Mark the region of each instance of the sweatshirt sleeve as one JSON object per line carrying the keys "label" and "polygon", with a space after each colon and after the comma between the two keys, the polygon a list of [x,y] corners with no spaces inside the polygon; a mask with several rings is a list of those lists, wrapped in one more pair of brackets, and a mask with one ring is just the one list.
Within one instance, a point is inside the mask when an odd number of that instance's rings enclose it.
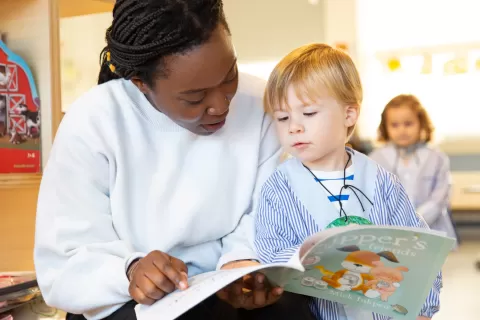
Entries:
{"label": "sweatshirt sleeve", "polygon": [[254,225],[255,215],[258,205],[259,193],[264,183],[275,170],[280,161],[281,151],[281,147],[276,135],[275,129],[272,120],[268,115],[264,115],[262,135],[260,145],[259,160],[256,181],[253,193],[252,203],[248,212],[244,214],[235,230],[231,233],[225,236],[222,240],[222,255],[218,261],[217,270],[225,264],[232,261],[253,259],[258,261],[258,257],[254,250],[253,242],[254,234]]}
{"label": "sweatshirt sleeve", "polygon": [[60,127],[48,163],[43,174],[38,200],[34,254],[35,267],[39,286],[47,304],[70,313],[83,314],[89,319],[99,319],[107,316],[131,299],[128,290],[129,283],[126,276],[126,265],[134,258],[144,254],[134,252],[129,244],[119,238],[113,226],[109,195],[109,181],[112,171],[109,164],[112,160],[101,146],[107,135],[100,128],[100,122],[89,119],[78,119],[76,112],[68,113]]}

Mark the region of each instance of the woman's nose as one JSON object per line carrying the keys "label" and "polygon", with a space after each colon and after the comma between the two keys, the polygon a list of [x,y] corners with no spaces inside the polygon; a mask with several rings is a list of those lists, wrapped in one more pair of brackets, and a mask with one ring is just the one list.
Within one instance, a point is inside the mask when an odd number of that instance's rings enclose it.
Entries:
{"label": "woman's nose", "polygon": [[226,96],[221,96],[217,97],[216,99],[213,106],[207,109],[207,112],[209,115],[218,116],[222,115],[228,111],[230,103],[230,99]]}

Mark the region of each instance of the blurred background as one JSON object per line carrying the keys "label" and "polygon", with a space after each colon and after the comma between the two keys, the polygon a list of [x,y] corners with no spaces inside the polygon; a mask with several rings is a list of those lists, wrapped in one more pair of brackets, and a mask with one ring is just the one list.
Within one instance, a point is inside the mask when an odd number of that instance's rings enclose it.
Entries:
{"label": "blurred background", "polygon": [[[479,294],[480,274],[475,265],[480,258],[480,101],[480,39],[480,0],[223,0],[238,57],[240,70],[266,79],[277,62],[292,49],[309,42],[324,42],[347,51],[355,60],[362,76],[365,97],[356,134],[361,142],[373,148],[377,146],[376,137],[381,111],[391,98],[402,93],[411,93],[419,98],[430,115],[435,126],[434,143],[450,157],[453,182],[451,206],[453,218],[462,243],[458,251],[452,253],[444,268],[445,281],[442,299],[442,311],[433,319],[438,320],[454,319],[475,320],[480,318],[474,311]],[[96,83],[99,67],[99,54],[105,43],[105,30],[111,23],[111,12],[114,1],[106,0],[3,0],[0,15],[0,32],[5,32],[8,45],[28,62],[36,79],[42,101],[42,145],[43,163],[47,158],[56,128],[71,102]],[[36,196],[40,178],[38,174],[25,176],[0,174],[0,272],[33,270],[31,252],[32,247]],[[461,296],[462,307],[454,300]]]}

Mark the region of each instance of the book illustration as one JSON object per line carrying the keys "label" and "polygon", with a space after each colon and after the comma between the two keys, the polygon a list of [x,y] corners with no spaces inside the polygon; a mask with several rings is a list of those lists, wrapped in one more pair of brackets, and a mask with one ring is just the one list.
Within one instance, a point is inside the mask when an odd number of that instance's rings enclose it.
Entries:
{"label": "book illustration", "polygon": [[408,310],[404,307],[400,305],[396,304],[394,305],[392,305],[392,310],[400,314],[405,315],[408,313]]}
{"label": "book illustration", "polygon": [[313,287],[317,289],[322,290],[327,289],[328,283],[322,280],[319,280],[313,277],[305,277],[301,279],[301,284],[304,286],[309,287]]}
{"label": "book illustration", "polygon": [[[2,94],[0,94],[0,138],[5,136],[7,129],[7,122],[8,124],[7,115],[7,96]],[[1,71],[0,74],[1,76]]]}
{"label": "book illustration", "polygon": [[303,265],[306,270],[311,269],[317,265],[320,261],[320,257],[316,255],[312,255],[305,258],[302,262]]}
{"label": "book illustration", "polygon": [[371,273],[371,272],[377,265],[377,263],[381,263],[380,258],[382,257],[393,262],[398,263],[397,259],[393,253],[388,251],[384,251],[377,253],[365,250],[360,250],[359,246],[346,246],[348,247],[338,248],[339,251],[350,252],[341,263],[342,269],[334,272],[327,270],[322,266],[315,267],[323,274],[322,280],[328,283],[330,287],[343,291],[361,291],[365,294],[369,288],[365,285],[366,281],[374,281],[375,279]]}
{"label": "book illustration", "polygon": [[401,266],[392,268],[385,266],[383,262],[379,261],[374,263],[375,267],[371,269],[370,274],[374,280],[367,281],[364,286],[366,291],[364,293],[366,297],[371,298],[376,298],[380,297],[381,301],[388,301],[388,298],[400,287],[400,283],[403,279],[403,272],[407,272],[410,270],[406,267]]}
{"label": "book illustration", "polygon": [[[318,277],[309,276],[293,279],[299,281],[303,287],[312,287],[319,290],[324,290],[329,287],[335,290],[342,291],[352,291],[360,295],[370,299],[379,299],[384,302],[387,302],[389,297],[393,295],[404,278],[403,273],[408,272],[409,268],[402,266],[390,267],[385,265],[380,259],[383,258],[394,263],[399,263],[398,259],[392,252],[384,251],[376,253],[371,251],[362,250],[356,245],[339,248],[336,250],[348,253],[344,259],[340,264],[343,268],[334,272],[327,269],[321,265],[314,266],[320,273]],[[320,262],[320,257],[315,255],[306,257],[303,263],[308,266]],[[392,306],[392,310],[402,314],[408,313],[405,307],[398,305]]]}

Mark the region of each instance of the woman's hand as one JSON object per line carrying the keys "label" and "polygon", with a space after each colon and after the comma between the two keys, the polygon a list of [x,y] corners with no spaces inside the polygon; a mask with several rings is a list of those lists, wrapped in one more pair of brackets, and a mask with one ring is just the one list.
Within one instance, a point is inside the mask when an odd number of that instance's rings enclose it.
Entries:
{"label": "woman's hand", "polygon": [[[283,292],[283,289],[278,287],[272,288],[265,277],[262,273],[253,273],[242,278],[217,292],[217,296],[231,305],[235,308],[241,308],[249,310],[264,307],[275,303],[281,296]],[[259,265],[259,262],[249,261],[236,261],[223,266],[222,270],[238,268]]]}
{"label": "woman's hand", "polygon": [[145,257],[131,265],[128,275],[130,281],[129,292],[132,298],[140,304],[150,305],[177,289],[183,290],[188,287],[188,283],[187,268],[184,262],[160,251],[152,251]]}

